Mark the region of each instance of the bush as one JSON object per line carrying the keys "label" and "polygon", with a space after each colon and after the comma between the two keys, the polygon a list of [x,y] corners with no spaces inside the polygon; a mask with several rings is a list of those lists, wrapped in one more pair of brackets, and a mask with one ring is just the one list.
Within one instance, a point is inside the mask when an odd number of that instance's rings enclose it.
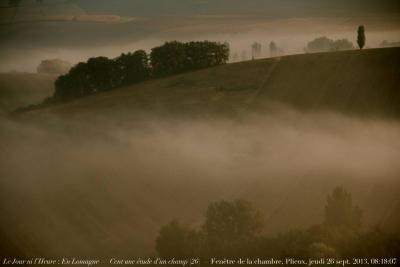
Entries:
{"label": "bush", "polygon": [[336,51],[351,50],[355,49],[354,45],[349,40],[345,39],[338,39],[332,43],[331,51]]}
{"label": "bush", "polygon": [[208,250],[208,254],[222,256],[233,256],[242,254],[245,248],[244,244],[250,244],[254,242],[255,238],[259,236],[263,227],[263,218],[261,214],[252,207],[251,203],[240,199],[231,202],[225,201],[216,202],[209,205],[205,215],[205,222],[202,227],[205,235],[206,242],[206,246]]}
{"label": "bush", "polygon": [[307,44],[305,51],[307,53],[328,52],[333,51],[337,51],[350,50],[354,49],[354,46],[349,40],[345,39],[333,40],[324,36],[315,39]]}
{"label": "bush", "polygon": [[201,234],[198,232],[187,227],[182,226],[178,221],[174,221],[162,227],[156,241],[156,248],[160,256],[167,259],[174,258],[182,259],[194,257],[199,253],[201,245]]}
{"label": "bush", "polygon": [[45,60],[41,61],[41,62],[37,68],[37,72],[39,73],[46,74],[64,74],[68,72],[71,68],[71,63],[58,59],[47,59],[49,60]]}
{"label": "bush", "polygon": [[325,224],[329,226],[336,227],[346,227],[351,228],[356,230],[361,227],[361,220],[362,214],[361,209],[357,206],[353,206],[351,194],[342,187],[338,187],[333,190],[332,194],[327,196],[327,204],[325,208]]}
{"label": "bush", "polygon": [[261,233],[263,221],[261,214],[253,208],[251,204],[244,200],[236,200],[231,202],[223,201],[212,203],[208,206],[205,217],[205,221],[200,230],[194,230],[180,225],[177,221],[173,221],[169,224],[162,227],[156,241],[156,247],[158,254],[162,257],[170,258],[174,257],[179,258],[197,257],[201,256],[205,257],[218,256],[230,256],[247,255],[250,251],[251,244],[255,243],[256,237]]}

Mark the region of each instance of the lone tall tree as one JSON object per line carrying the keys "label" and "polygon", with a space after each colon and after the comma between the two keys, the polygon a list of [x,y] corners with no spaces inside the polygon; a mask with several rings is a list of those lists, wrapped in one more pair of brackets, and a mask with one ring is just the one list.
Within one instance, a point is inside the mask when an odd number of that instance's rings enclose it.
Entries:
{"label": "lone tall tree", "polygon": [[262,47],[260,43],[256,42],[252,45],[252,59],[259,58],[261,55],[261,51]]}
{"label": "lone tall tree", "polygon": [[358,27],[358,31],[357,42],[360,49],[364,49],[362,48],[364,47],[366,38],[365,37],[365,29],[363,25],[361,25]]}
{"label": "lone tall tree", "polygon": [[270,52],[270,56],[272,57],[276,57],[278,54],[278,50],[279,50],[275,42],[273,41],[271,41],[269,45]]}
{"label": "lone tall tree", "polygon": [[338,187],[333,190],[332,194],[327,197],[327,203],[325,207],[325,224],[336,227],[347,227],[355,229],[359,229],[361,225],[361,220],[362,214],[361,209],[357,206],[353,205],[352,199],[352,195],[348,192],[342,187]]}

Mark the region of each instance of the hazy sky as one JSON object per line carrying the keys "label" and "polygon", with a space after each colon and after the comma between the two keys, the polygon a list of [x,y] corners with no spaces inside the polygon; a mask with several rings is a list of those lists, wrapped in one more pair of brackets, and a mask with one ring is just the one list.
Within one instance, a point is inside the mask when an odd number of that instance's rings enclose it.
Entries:
{"label": "hazy sky", "polygon": [[[338,0],[334,1],[328,0],[249,0],[245,1],[241,0],[115,0],[111,1],[107,0],[72,0],[68,1],[58,0],[45,0],[44,4],[46,5],[63,2],[74,3],[84,9],[89,13],[103,13],[134,16],[161,15],[183,15],[206,14],[249,13],[262,13],[274,16],[316,15],[361,14],[381,12],[388,13],[400,13],[400,1],[396,0]],[[22,0],[22,5],[35,5],[35,0]],[[6,6],[9,0],[0,0],[0,6]]]}
{"label": "hazy sky", "polygon": [[344,14],[362,14],[374,12],[385,12],[396,13],[400,12],[400,1],[396,0],[338,0],[334,1],[328,0],[249,0],[245,1],[241,0],[116,0],[112,1],[104,0],[76,0],[74,1],[89,12],[110,12],[118,14],[139,16],[144,15],[166,15],[173,14],[186,15],[197,14],[240,13],[265,13],[274,16],[285,16],[302,15],[323,15]]}
{"label": "hazy sky", "polygon": [[[181,41],[202,40],[225,41],[230,42],[234,54],[248,49],[255,40],[266,44],[273,40],[288,54],[303,53],[307,42],[324,35],[336,39],[347,38],[354,43],[354,33],[359,24],[365,24],[367,32],[367,47],[377,47],[383,40],[398,41],[400,34],[400,1],[396,0],[258,0],[132,0],[44,0],[43,4],[39,4],[34,0],[23,0],[17,9],[7,8],[8,1],[0,0],[0,72],[12,70],[33,72],[41,60],[51,58],[65,59],[73,63],[95,56],[115,57],[121,53],[142,49],[148,50],[166,41],[177,40]],[[73,16],[84,15],[118,15],[130,17],[123,23],[109,23],[96,16],[93,24],[93,17],[86,17],[86,21],[76,21]]]}

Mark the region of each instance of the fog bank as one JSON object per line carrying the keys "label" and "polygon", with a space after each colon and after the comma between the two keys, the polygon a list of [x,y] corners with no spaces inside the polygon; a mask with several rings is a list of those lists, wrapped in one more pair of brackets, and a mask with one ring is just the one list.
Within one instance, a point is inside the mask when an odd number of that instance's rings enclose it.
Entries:
{"label": "fog bank", "polygon": [[266,216],[265,234],[273,235],[281,231],[308,226],[321,220],[326,195],[334,186],[343,185],[353,193],[355,202],[364,210],[364,227],[379,223],[384,224],[386,218],[392,216],[398,200],[400,165],[400,124],[395,121],[350,118],[331,113],[298,113],[292,110],[281,110],[260,115],[246,115],[238,119],[196,119],[176,120],[166,118],[159,120],[149,116],[131,126],[116,127],[106,123],[93,125],[89,122],[64,121],[58,118],[47,118],[44,123],[12,121],[2,118],[0,165],[1,175],[1,211],[0,232],[9,247],[29,255],[113,255],[142,255],[153,252],[155,238],[159,227],[174,218],[182,218],[190,225],[197,225],[208,202],[220,199],[245,198],[253,202]]}

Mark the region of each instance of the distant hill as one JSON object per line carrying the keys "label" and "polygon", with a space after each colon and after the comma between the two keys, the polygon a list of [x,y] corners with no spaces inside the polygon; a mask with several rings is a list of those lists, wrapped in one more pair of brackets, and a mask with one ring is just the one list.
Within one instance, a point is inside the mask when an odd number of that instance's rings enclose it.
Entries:
{"label": "distant hill", "polygon": [[[246,13],[257,13],[267,15],[271,17],[312,16],[325,16],[358,15],[376,14],[378,13],[395,14],[400,12],[400,3],[396,0],[339,0],[335,1],[323,0],[249,0],[245,1],[239,0],[116,0],[112,1],[106,0],[46,0],[39,4],[34,0],[22,0],[19,6],[34,8],[40,6],[46,9],[51,6],[62,5],[65,7],[70,6],[81,9],[90,14],[112,14],[126,16],[149,16],[192,15]],[[0,8],[4,8],[8,6],[8,0],[0,0]]]}
{"label": "distant hill", "polygon": [[87,22],[127,22],[126,18],[133,17],[147,17],[178,16],[182,17],[204,15],[260,15],[264,18],[322,17],[350,17],[380,15],[392,15],[397,16],[400,12],[400,2],[395,0],[383,0],[379,1],[371,0],[330,1],[324,0],[251,0],[247,1],[235,0],[150,0],[119,0],[115,1],[101,0],[92,1],[88,0],[46,0],[40,3],[33,0],[22,0],[17,7],[9,6],[7,0],[0,0],[0,24],[20,22],[51,21],[68,21],[72,19]]}
{"label": "distant hill", "polygon": [[67,115],[84,113],[97,115],[106,110],[127,110],[131,113],[142,112],[177,115],[234,114],[247,110],[258,112],[270,109],[274,105],[279,104],[287,105],[303,111],[322,110],[331,111],[360,116],[384,116],[400,119],[400,77],[399,73],[400,53],[400,48],[387,48],[385,49],[355,50],[351,51],[297,55],[236,63],[155,80],[76,100],[72,102],[46,109],[46,112],[54,112]]}
{"label": "distant hill", "polygon": [[44,4],[39,4],[34,1],[22,1],[18,7],[10,7],[6,5],[2,5],[0,9],[0,24],[32,21],[41,20],[52,17],[53,18],[61,18],[71,16],[86,15],[85,11],[75,4],[69,3],[66,1],[46,1],[42,3]]}
{"label": "distant hill", "polygon": [[96,14],[87,14],[80,6],[69,1],[55,0],[51,1],[47,0],[40,3],[33,1],[28,1],[24,0],[16,7],[9,6],[3,3],[0,7],[0,25],[16,24],[21,23],[53,22],[73,22],[118,23],[124,23],[132,20],[129,18],[123,18],[117,15],[112,15],[108,13]]}

